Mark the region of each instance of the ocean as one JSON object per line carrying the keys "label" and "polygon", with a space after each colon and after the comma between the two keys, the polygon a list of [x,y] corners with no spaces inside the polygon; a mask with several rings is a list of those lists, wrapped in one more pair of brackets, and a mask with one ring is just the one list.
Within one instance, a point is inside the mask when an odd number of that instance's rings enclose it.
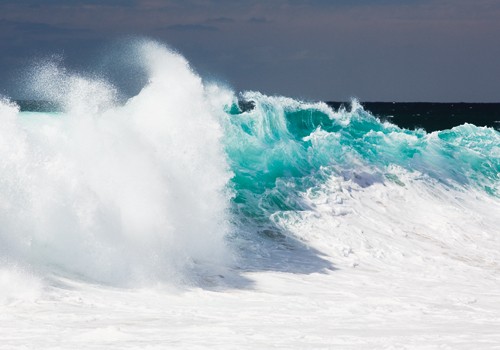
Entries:
{"label": "ocean", "polygon": [[499,344],[500,310],[500,104],[332,102],[303,101],[251,91],[238,93],[220,84],[204,81],[182,56],[152,41],[134,45],[135,53],[149,78],[139,94],[123,99],[115,86],[101,78],[70,71],[56,63],[46,62],[35,69],[29,86],[36,99],[19,101],[4,97],[0,102],[0,331],[0,348],[30,347],[43,348],[139,348],[192,347],[211,348],[363,348],[412,347],[489,348]]}

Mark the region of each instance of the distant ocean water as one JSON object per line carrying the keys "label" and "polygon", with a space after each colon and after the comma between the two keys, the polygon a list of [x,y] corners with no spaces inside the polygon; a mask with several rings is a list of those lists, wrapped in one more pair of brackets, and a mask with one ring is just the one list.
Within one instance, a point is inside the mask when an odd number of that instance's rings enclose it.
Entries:
{"label": "distant ocean water", "polygon": [[[402,128],[411,129],[422,128],[429,132],[448,129],[467,123],[479,126],[491,127],[500,130],[500,103],[440,103],[418,102],[407,103],[403,102],[362,102],[363,107],[375,116],[393,123]],[[333,108],[339,109],[342,106],[347,106],[350,104],[343,102],[326,102]]]}
{"label": "distant ocean water", "polygon": [[[366,111],[370,112],[375,116],[384,121],[388,121],[397,125],[402,128],[411,129],[422,128],[429,132],[448,129],[467,123],[479,126],[484,126],[494,128],[500,131],[500,103],[464,103],[400,102],[360,102]],[[20,100],[15,102],[20,106],[21,111],[34,112],[48,112],[58,110],[58,106],[53,102],[48,101],[26,100]],[[350,102],[337,102],[327,101],[326,103],[332,108],[337,110],[341,108],[350,109]]]}
{"label": "distant ocean water", "polygon": [[[479,193],[497,202],[500,196],[500,104],[374,103],[307,102],[250,91],[238,94],[224,87],[206,83],[193,72],[183,57],[155,43],[144,43],[137,48],[149,75],[148,82],[138,94],[124,102],[118,101],[115,87],[105,81],[70,72],[53,64],[40,67],[32,82],[41,99],[32,101],[1,101],[0,157],[2,164],[0,171],[0,258],[18,264],[26,264],[115,284],[144,279],[188,280],[230,263],[232,254],[258,246],[257,242],[278,240],[301,228],[306,233],[304,215],[328,204],[333,206],[323,220],[350,212],[342,206],[349,191],[367,192],[372,186],[381,185],[380,206],[394,187],[407,189],[407,196],[427,201],[425,191],[449,193]],[[429,206],[447,206],[450,198],[444,196],[428,202]],[[387,222],[389,230],[398,231],[384,215],[372,220]],[[443,228],[449,218],[442,217]]]}

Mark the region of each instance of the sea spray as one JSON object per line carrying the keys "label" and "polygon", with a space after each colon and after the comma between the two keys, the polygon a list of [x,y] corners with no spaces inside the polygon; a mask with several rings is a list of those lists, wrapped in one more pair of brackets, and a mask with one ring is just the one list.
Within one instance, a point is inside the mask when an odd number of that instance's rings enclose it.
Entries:
{"label": "sea spray", "polygon": [[[37,269],[42,274],[62,274],[115,285],[135,285],[139,282],[164,281],[191,283],[215,276],[231,262],[235,251],[245,256],[235,271],[244,271],[249,260],[254,269],[262,256],[272,257],[273,247],[297,249],[286,238],[303,240],[304,245],[329,242],[328,254],[339,259],[353,247],[377,258],[383,244],[380,235],[405,232],[432,232],[444,243],[449,237],[448,220],[469,216],[468,228],[475,227],[474,216],[488,218],[488,207],[497,208],[500,188],[500,133],[493,129],[466,124],[452,129],[429,133],[422,129],[410,130],[379,120],[354,100],[349,109],[334,110],[324,103],[311,103],[253,92],[238,94],[220,85],[202,81],[183,57],[153,42],[135,44],[131,59],[147,73],[147,83],[138,94],[122,102],[119,90],[103,78],[69,71],[59,62],[42,62],[32,75],[31,90],[61,109],[53,113],[21,113],[15,104],[3,100],[0,105],[0,241],[1,258],[12,263]],[[451,204],[452,210],[446,211],[444,217],[435,216],[430,228],[422,215],[405,216],[399,209],[410,211],[413,205],[430,217]],[[456,241],[468,240],[466,230],[457,229]],[[405,219],[419,229],[408,228]],[[387,212],[403,219],[394,221]]]}
{"label": "sea spray", "polygon": [[131,285],[152,280],[177,281],[194,281],[198,272],[212,274],[230,258],[224,238],[229,229],[227,215],[230,194],[227,188],[230,175],[221,143],[222,131],[206,100],[203,83],[183,57],[156,43],[144,42],[137,45],[136,49],[149,74],[149,82],[140,93],[123,104],[116,103],[114,89],[110,84],[67,71],[56,64],[41,65],[33,78],[33,90],[63,106],[63,113],[22,114],[12,103],[2,101],[0,105],[1,126],[0,131],[0,252],[3,258],[21,264],[35,266],[40,270],[118,285]]}

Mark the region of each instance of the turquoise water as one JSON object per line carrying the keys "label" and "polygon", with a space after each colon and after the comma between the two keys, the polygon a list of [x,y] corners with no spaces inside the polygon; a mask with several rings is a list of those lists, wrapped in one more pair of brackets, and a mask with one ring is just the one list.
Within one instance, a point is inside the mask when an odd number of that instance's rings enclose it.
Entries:
{"label": "turquoise water", "polygon": [[382,122],[354,101],[349,109],[333,110],[323,103],[311,104],[303,103],[290,99],[265,96],[259,93],[245,93],[244,98],[256,102],[253,110],[241,112],[235,104],[225,109],[229,116],[225,121],[224,143],[233,175],[232,184],[236,192],[233,209],[245,217],[253,217],[258,225],[264,225],[270,214],[280,211],[305,209],[300,194],[324,181],[331,175],[340,176],[355,181],[363,186],[368,186],[376,182],[393,182],[405,186],[395,173],[391,172],[391,167],[396,166],[421,175],[422,181],[433,180],[459,190],[474,188],[498,197],[500,180],[500,133],[494,129],[465,124],[452,129],[428,133],[422,129],[410,130],[400,128],[388,122]]}

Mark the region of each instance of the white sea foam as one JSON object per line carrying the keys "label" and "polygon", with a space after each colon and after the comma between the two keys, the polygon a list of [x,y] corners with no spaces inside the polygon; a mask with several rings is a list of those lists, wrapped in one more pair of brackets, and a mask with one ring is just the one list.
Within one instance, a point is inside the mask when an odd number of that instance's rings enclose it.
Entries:
{"label": "white sea foam", "polygon": [[156,43],[146,42],[137,45],[138,56],[147,69],[150,81],[139,94],[122,105],[115,103],[116,92],[111,85],[103,81],[74,74],[52,63],[38,67],[31,88],[63,106],[63,112],[55,114],[34,113],[20,113],[17,107],[5,101],[0,103],[0,194],[0,255],[9,261],[31,264],[52,272],[76,275],[87,279],[125,285],[152,279],[171,280],[192,280],[189,270],[210,269],[223,265],[229,257],[224,239],[228,229],[226,211],[230,195],[225,188],[230,176],[220,141],[221,131],[206,99],[204,85],[183,57]]}
{"label": "white sea foam", "polygon": [[30,303],[38,299],[42,293],[42,280],[32,272],[24,268],[2,261],[0,269],[0,286],[2,287],[0,290],[0,306],[13,304],[21,302],[28,302]]}
{"label": "white sea foam", "polygon": [[498,199],[480,191],[474,190],[453,189],[418,172],[409,172],[401,167],[389,166],[384,178],[369,169],[359,168],[343,175],[331,175],[326,182],[308,190],[301,195],[311,210],[292,212],[277,212],[272,217],[275,222],[295,237],[331,257],[336,264],[344,267],[359,266],[380,271],[389,270],[396,274],[424,278],[433,272],[435,278],[468,280],[472,274],[479,279],[495,278],[499,271],[500,247],[500,238],[498,234],[500,205]]}

